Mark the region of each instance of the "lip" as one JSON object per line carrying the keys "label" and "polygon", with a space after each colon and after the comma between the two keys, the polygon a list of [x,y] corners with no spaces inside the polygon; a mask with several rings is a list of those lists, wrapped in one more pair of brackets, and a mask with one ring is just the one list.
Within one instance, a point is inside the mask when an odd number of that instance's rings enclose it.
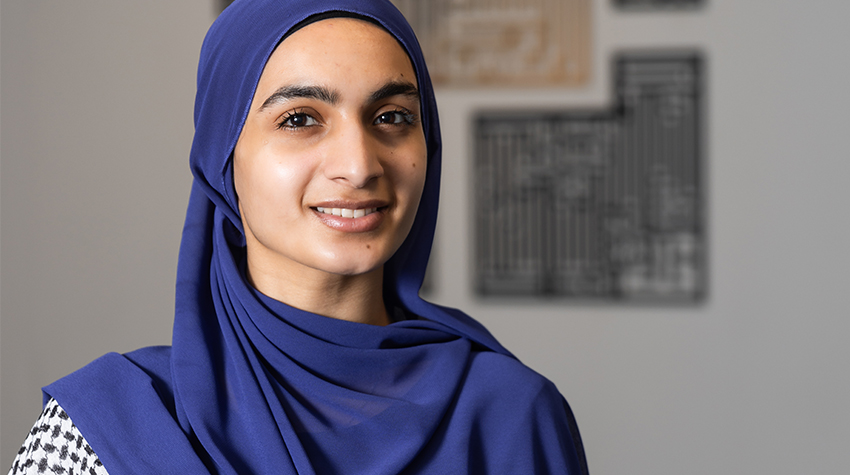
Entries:
{"label": "lip", "polygon": [[[381,224],[388,208],[388,203],[383,200],[370,200],[362,201],[340,200],[329,200],[313,204],[309,207],[316,217],[325,225],[337,231],[349,233],[362,233],[372,231],[378,228]],[[376,211],[365,216],[354,218],[343,217],[319,212],[316,208],[332,208],[361,209],[376,208]]]}

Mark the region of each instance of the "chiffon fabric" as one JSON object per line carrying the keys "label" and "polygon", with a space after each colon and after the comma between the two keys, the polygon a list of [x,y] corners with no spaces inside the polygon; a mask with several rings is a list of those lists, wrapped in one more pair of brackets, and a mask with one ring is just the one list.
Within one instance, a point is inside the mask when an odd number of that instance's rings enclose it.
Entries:
{"label": "chiffon fabric", "polygon": [[[180,249],[172,346],[146,348],[122,355],[110,353],[44,389],[45,400],[53,396],[64,408],[112,475],[145,473],[292,474],[501,473],[587,473],[583,450],[572,412],[553,384],[515,360],[481,325],[458,310],[433,305],[418,297],[434,233],[439,189],[441,143],[435,99],[421,50],[409,25],[389,2],[370,0],[237,0],[218,17],[203,43],[198,74],[194,138],[190,160],[194,180]],[[264,296],[248,285],[245,275],[245,244],[233,185],[232,154],[266,60],[289,31],[318,14],[364,18],[382,27],[398,40],[412,60],[421,94],[422,123],[427,142],[428,162],[425,189],[411,233],[385,267],[384,295],[388,306],[410,317],[380,328],[310,314]]]}

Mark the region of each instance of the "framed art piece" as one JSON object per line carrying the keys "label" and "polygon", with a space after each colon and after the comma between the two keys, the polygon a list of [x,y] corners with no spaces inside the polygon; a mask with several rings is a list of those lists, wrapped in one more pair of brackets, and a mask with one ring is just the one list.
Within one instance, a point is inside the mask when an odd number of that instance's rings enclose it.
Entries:
{"label": "framed art piece", "polygon": [[436,85],[457,86],[573,86],[585,84],[589,76],[591,51],[590,32],[591,0],[393,0],[414,28],[424,52],[432,79]]}
{"label": "framed art piece", "polygon": [[609,110],[559,111],[482,111],[475,120],[474,188],[475,192],[475,287],[481,295],[550,296],[620,300],[697,301],[705,294],[705,233],[702,176],[702,61],[697,53],[624,54],[615,60],[615,104]]}

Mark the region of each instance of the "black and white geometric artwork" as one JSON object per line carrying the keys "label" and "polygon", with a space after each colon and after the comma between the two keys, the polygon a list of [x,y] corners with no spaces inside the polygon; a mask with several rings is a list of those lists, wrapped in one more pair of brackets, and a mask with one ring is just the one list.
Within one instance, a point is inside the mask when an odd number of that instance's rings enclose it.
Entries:
{"label": "black and white geometric artwork", "polygon": [[479,113],[475,121],[475,286],[479,294],[493,296],[551,296],[612,300],[668,302],[692,302],[702,300],[706,285],[706,256],[702,150],[702,99],[703,62],[695,52],[625,54],[615,60],[615,104],[611,109],[594,111],[507,111]]}

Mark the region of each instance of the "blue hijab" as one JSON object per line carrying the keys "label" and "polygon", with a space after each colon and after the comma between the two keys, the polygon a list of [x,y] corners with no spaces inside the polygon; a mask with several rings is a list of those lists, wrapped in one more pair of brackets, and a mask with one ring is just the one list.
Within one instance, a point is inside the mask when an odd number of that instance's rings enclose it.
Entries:
{"label": "blue hijab", "polygon": [[[194,180],[180,249],[176,290],[176,307],[172,346],[144,348],[128,354],[109,354],[44,389],[46,399],[52,396],[64,408],[112,475],[139,473],[297,474],[500,473],[587,473],[583,450],[572,412],[553,384],[515,360],[481,325],[458,310],[436,306],[418,297],[435,229],[439,187],[441,142],[434,94],[418,42],[403,16],[386,0],[236,0],[211,26],[201,50],[195,111],[195,133],[190,160]],[[384,293],[387,306],[420,317],[398,321],[383,328],[309,314],[260,294],[247,283],[244,270],[245,244],[233,183],[232,154],[266,61],[284,37],[317,15],[357,17],[378,24],[398,40],[411,59],[420,89],[422,120],[428,151],[426,184],[412,231],[384,268]]]}

